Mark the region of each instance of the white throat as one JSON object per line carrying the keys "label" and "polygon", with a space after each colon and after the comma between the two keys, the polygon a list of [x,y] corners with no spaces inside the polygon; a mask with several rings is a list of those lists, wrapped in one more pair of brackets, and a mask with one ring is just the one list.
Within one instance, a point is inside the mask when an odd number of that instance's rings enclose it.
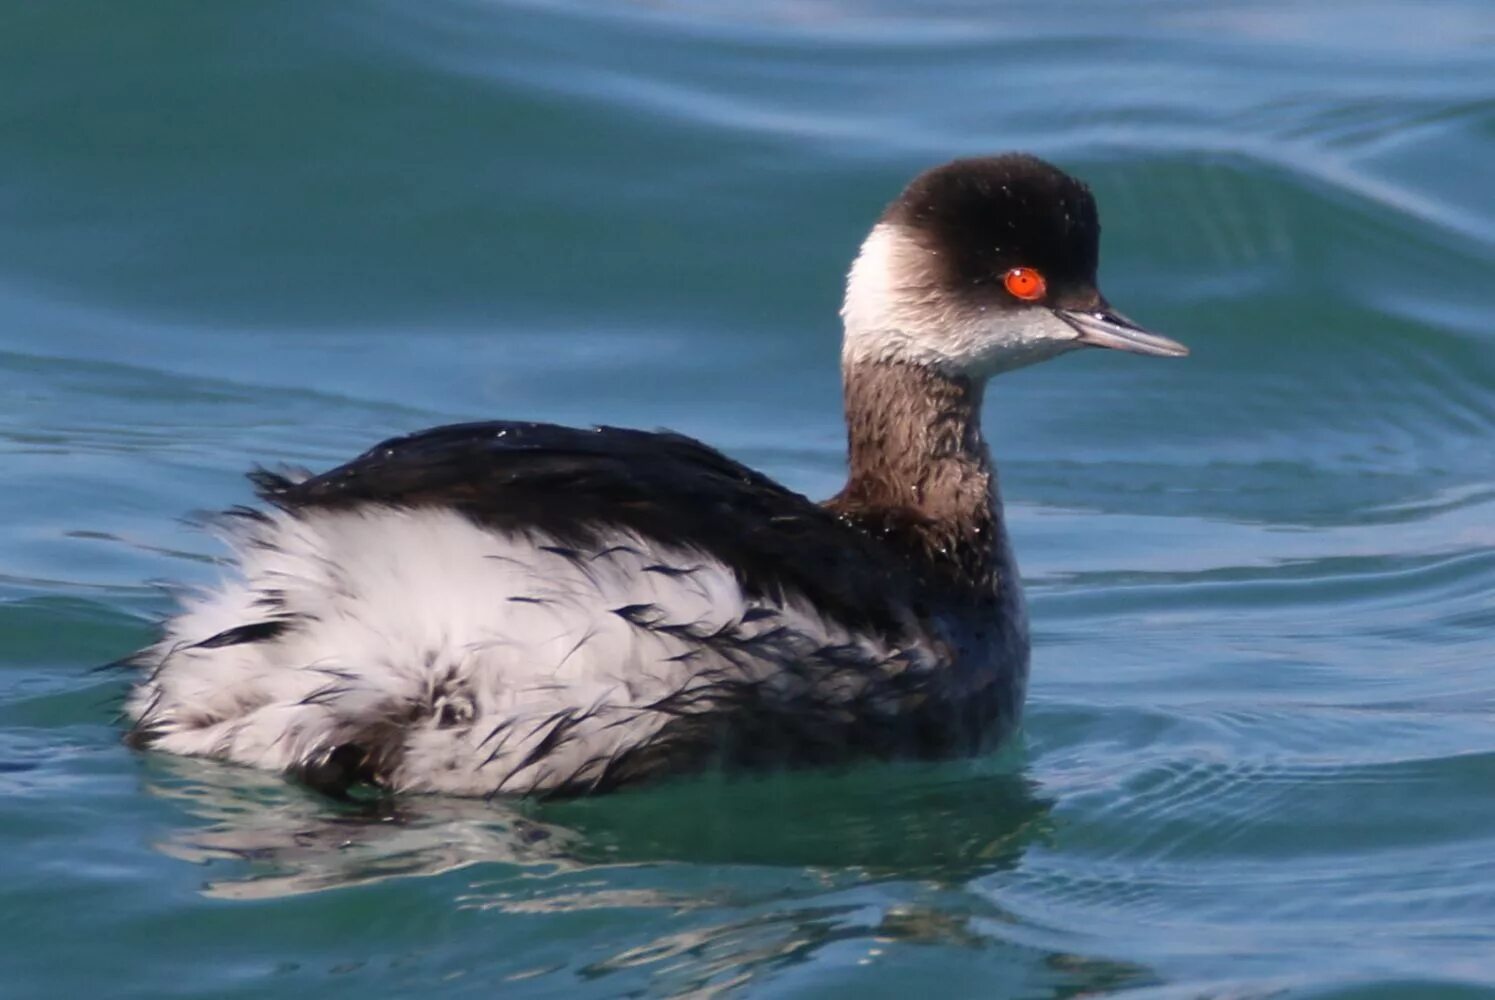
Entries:
{"label": "white throat", "polygon": [[842,312],[844,327],[843,364],[902,362],[929,366],[948,373],[983,378],[1047,359],[1080,346],[1077,332],[1047,308],[1036,306],[1013,310],[973,305],[957,300],[939,281],[939,251],[923,247],[905,228],[884,222],[872,228],[849,272]]}

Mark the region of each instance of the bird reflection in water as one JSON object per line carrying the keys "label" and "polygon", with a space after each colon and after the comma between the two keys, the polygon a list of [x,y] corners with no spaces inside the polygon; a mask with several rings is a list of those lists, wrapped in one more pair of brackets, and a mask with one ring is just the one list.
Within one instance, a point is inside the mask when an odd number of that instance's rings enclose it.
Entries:
{"label": "bird reflection in water", "polygon": [[[151,790],[180,804],[193,820],[157,845],[170,856],[207,865],[213,874],[202,892],[217,899],[258,900],[473,869],[453,887],[452,905],[463,910],[520,916],[610,910],[667,915],[660,933],[633,936],[559,966],[527,969],[510,978],[563,974],[583,978],[647,979],[650,993],[716,995],[819,956],[838,943],[865,953],[858,961],[876,962],[883,949],[911,943],[975,949],[999,941],[1011,919],[970,883],[1016,866],[1027,847],[1051,831],[1050,806],[1029,779],[997,761],[883,765],[839,773],[811,772],[752,779],[705,777],[619,795],[542,804],[421,797],[336,803],[257,772],[193,760],[162,760]],[[1055,955],[1039,964],[1080,962],[1088,980],[1090,959]]]}
{"label": "bird reflection in water", "polygon": [[477,864],[540,865],[570,869],[645,863],[756,865],[813,869],[856,879],[919,878],[952,883],[1015,864],[1025,847],[1048,831],[1050,806],[1030,780],[998,761],[882,765],[845,772],[808,772],[757,778],[702,777],[618,795],[547,803],[418,796],[338,803],[253,771],[200,761],[158,758],[150,790],[178,802],[199,822],[170,834],[157,846],[171,856],[214,866],[216,876],[203,890],[216,898],[261,898],[331,889],[399,877],[433,875]]}

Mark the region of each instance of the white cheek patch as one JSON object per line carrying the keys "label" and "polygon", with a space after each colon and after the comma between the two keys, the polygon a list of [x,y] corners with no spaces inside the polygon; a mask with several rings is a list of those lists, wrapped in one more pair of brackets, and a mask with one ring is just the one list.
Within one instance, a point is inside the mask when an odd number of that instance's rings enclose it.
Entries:
{"label": "white cheek patch", "polygon": [[1052,358],[1082,346],[1074,329],[1046,307],[1035,306],[1013,312],[998,313],[992,320],[973,318],[965,324],[952,328],[943,340],[951,363],[972,374],[991,376]]}
{"label": "white cheek patch", "polygon": [[932,251],[922,248],[901,228],[882,222],[871,231],[850,271],[842,313],[845,330],[843,358],[846,363],[885,362],[915,363],[975,377],[986,377],[1041,361],[1081,346],[1076,331],[1047,308],[1039,306],[1016,310],[975,310],[951,300],[934,287],[928,276]]}

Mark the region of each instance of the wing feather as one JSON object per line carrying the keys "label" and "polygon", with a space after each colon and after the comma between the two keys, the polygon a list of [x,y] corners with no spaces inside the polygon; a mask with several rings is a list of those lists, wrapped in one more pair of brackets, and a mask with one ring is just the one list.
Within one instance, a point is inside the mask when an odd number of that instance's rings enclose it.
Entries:
{"label": "wing feather", "polygon": [[451,425],[385,441],[350,462],[300,481],[260,469],[251,477],[262,499],[287,511],[354,507],[365,504],[404,507],[453,507],[492,531],[543,533],[565,545],[588,546],[620,527],[667,544],[695,549],[733,567],[750,595],[776,601],[799,594],[828,617],[891,637],[906,635],[911,625],[913,575],[905,563],[853,523],[696,440],[679,434],[603,427],[580,429],[547,424],[497,421]]}

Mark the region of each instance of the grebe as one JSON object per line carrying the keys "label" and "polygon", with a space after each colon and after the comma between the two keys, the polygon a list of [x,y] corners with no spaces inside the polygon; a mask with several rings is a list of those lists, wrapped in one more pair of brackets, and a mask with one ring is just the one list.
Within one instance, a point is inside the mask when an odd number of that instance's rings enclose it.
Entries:
{"label": "grebe", "polygon": [[126,702],[131,744],[283,771],[333,795],[365,782],[391,791],[575,796],[708,767],[798,766],[869,756],[937,757],[977,752],[1006,736],[1018,722],[1028,680],[1029,640],[1025,606],[979,417],[987,378],[1088,345],[1168,357],[1188,354],[1185,346],[1143,330],[1111,309],[1097,287],[1099,220],[1088,187],[1038,158],[1014,154],[956,160],[917,176],[874,225],[849,272],[844,302],[843,378],[850,475],[841,493],[818,505],[695,440],[671,433],[495,421],[442,427],[388,441],[323,475],[251,474],[265,507],[225,515],[238,575],[210,592],[187,598],[155,644],[127,660],[142,673]]}

